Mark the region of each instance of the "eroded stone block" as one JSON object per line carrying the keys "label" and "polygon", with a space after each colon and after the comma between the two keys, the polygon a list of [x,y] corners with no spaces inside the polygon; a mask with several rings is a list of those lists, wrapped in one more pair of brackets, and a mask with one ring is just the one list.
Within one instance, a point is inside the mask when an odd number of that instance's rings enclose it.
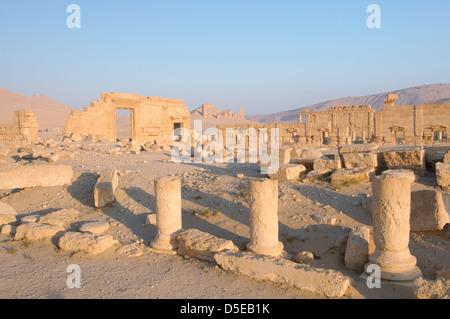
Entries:
{"label": "eroded stone block", "polygon": [[114,202],[115,200],[115,191],[118,185],[119,181],[117,170],[113,168],[110,168],[103,172],[97,182],[94,189],[94,194],[95,206],[99,208],[103,207]]}
{"label": "eroded stone block", "polygon": [[185,256],[188,256],[200,259],[209,261],[214,262],[214,254],[225,250],[238,251],[239,249],[234,245],[232,241],[223,239],[200,231],[196,229],[191,229],[180,232],[178,236],[178,240],[179,244],[178,249],[178,254]]}
{"label": "eroded stone block", "polygon": [[409,169],[413,171],[417,174],[421,176],[426,175],[425,150],[410,150],[408,151],[394,151],[390,152],[382,153],[384,160],[388,169],[393,169],[391,170],[400,169]]}
{"label": "eroded stone block", "polygon": [[305,166],[296,164],[280,164],[280,166],[277,172],[273,174],[268,174],[268,177],[271,179],[295,180],[299,179],[301,174],[305,172],[306,172],[306,170]]}
{"label": "eroded stone block", "polygon": [[350,284],[350,279],[346,276],[336,271],[316,268],[306,265],[299,264],[279,257],[257,255],[250,252],[236,252],[224,251],[214,255],[215,262],[223,269],[239,275],[244,275],[256,280],[266,280],[278,283],[287,284],[296,288],[323,294],[329,297],[342,297],[347,290]]}
{"label": "eroded stone block", "polygon": [[419,190],[411,193],[411,214],[410,221],[411,231],[425,231],[442,230],[446,224],[450,222],[448,213],[444,204],[442,193],[435,190]]}
{"label": "eroded stone block", "polygon": [[71,166],[63,165],[38,165],[34,166],[22,166],[7,170],[0,171],[0,189],[14,189],[21,188],[46,187],[61,186],[71,184],[73,176],[73,171]]}
{"label": "eroded stone block", "polygon": [[81,251],[93,255],[102,253],[111,247],[119,243],[118,241],[114,239],[111,235],[99,234],[82,233],[74,232],[66,232],[59,240],[58,244],[59,248],[64,251],[73,252],[79,252]]}

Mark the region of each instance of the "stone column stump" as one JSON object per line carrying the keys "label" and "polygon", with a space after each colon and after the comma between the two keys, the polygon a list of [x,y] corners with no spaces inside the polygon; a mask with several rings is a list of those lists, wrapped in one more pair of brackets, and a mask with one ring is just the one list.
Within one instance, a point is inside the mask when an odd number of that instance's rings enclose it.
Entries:
{"label": "stone column stump", "polygon": [[283,251],[284,246],[278,239],[279,234],[278,217],[278,180],[262,180],[260,181],[249,181],[248,185],[250,214],[249,223],[251,240],[247,245],[248,250],[260,255],[281,256]]}
{"label": "stone column stump", "polygon": [[155,180],[156,217],[157,225],[157,234],[155,239],[150,244],[151,247],[158,250],[167,250],[165,251],[176,250],[178,247],[178,242],[176,238],[178,231],[182,229],[182,220],[181,189],[181,180],[173,177],[165,177]]}
{"label": "stone column stump", "polygon": [[390,170],[385,172],[380,176],[374,177],[372,181],[373,195],[373,225],[374,240],[376,247],[374,253],[369,256],[369,262],[364,266],[367,273],[367,267],[372,264],[380,265],[381,275],[381,279],[396,281],[406,281],[413,280],[421,276],[421,271],[416,265],[416,258],[411,255],[409,248],[410,224],[411,202],[411,184],[415,177],[413,172],[408,170]]}

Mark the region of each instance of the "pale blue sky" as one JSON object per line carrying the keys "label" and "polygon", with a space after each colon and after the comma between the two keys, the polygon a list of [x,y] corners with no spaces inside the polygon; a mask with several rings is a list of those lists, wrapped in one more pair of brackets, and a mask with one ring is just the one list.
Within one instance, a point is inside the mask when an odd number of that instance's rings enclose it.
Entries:
{"label": "pale blue sky", "polygon": [[[269,1],[261,0],[179,0],[143,1],[62,0],[28,1],[1,1],[0,8],[0,86],[25,95],[45,94],[72,107],[80,108],[100,98],[102,92],[121,92],[184,99],[190,111],[204,103],[212,103],[222,109],[230,108],[237,113],[239,107],[245,107],[249,115],[264,114],[301,107],[331,99],[352,95],[365,95],[425,84],[450,83],[450,1],[362,0],[320,0],[312,1],[290,0]],[[66,8],[71,2],[81,6],[81,29],[68,29]],[[368,4],[377,3],[381,8],[381,29],[369,29],[366,25]]]}

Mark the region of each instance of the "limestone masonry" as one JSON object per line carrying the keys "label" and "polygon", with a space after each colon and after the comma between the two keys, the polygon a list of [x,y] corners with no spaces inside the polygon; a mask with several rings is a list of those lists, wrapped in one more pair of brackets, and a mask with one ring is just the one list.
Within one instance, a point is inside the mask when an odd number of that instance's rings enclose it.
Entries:
{"label": "limestone masonry", "polygon": [[331,108],[327,111],[321,111],[311,112],[306,110],[299,113],[299,123],[256,124],[242,125],[218,125],[225,137],[226,128],[263,129],[280,128],[280,143],[289,143],[296,142],[316,147],[324,145],[338,145],[371,142],[386,144],[432,144],[436,141],[442,141],[447,139],[450,125],[450,103],[436,104],[394,106],[398,96],[394,94],[389,94],[381,111],[376,111],[368,105],[356,106],[344,106]]}
{"label": "limestone masonry", "polygon": [[143,143],[150,142],[169,143],[175,128],[190,128],[190,114],[183,100],[154,97],[141,96],[137,94],[109,93],[106,94],[101,94],[101,99],[96,102],[91,103],[91,107],[85,107],[83,111],[76,111],[72,112],[65,122],[63,133],[68,136],[72,133],[85,134],[90,134],[101,138],[105,138],[112,142],[116,141],[116,109],[126,109],[130,110],[131,116],[131,139]]}
{"label": "limestone masonry", "polygon": [[27,142],[34,141],[38,140],[38,136],[39,126],[36,117],[32,111],[26,110],[15,111],[13,122],[8,124],[0,123],[0,142]]}

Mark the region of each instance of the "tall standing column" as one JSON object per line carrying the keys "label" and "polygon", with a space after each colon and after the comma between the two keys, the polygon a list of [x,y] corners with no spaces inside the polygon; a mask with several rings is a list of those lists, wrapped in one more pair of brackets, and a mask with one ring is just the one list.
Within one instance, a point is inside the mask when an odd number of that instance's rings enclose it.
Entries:
{"label": "tall standing column", "polygon": [[162,250],[173,250],[178,248],[178,243],[175,236],[180,229],[182,229],[182,223],[181,188],[181,180],[173,177],[165,177],[155,180],[156,217],[157,225],[157,237],[151,242],[150,246],[155,249]]}
{"label": "tall standing column", "polygon": [[263,180],[261,181],[249,181],[248,186],[250,214],[249,222],[250,230],[250,237],[251,241],[247,244],[247,249],[257,254],[275,256],[280,256],[283,251],[283,245],[278,238],[279,234],[278,219],[278,180]]}
{"label": "tall standing column", "polygon": [[411,200],[411,184],[414,179],[414,172],[407,170],[389,170],[372,180],[373,196],[373,225],[374,240],[376,247],[375,252],[369,256],[369,263],[365,265],[365,270],[371,263],[380,266],[381,274],[381,279],[396,281],[404,281],[416,279],[421,276],[421,271],[416,265],[416,258],[411,255],[409,248],[410,224]]}

